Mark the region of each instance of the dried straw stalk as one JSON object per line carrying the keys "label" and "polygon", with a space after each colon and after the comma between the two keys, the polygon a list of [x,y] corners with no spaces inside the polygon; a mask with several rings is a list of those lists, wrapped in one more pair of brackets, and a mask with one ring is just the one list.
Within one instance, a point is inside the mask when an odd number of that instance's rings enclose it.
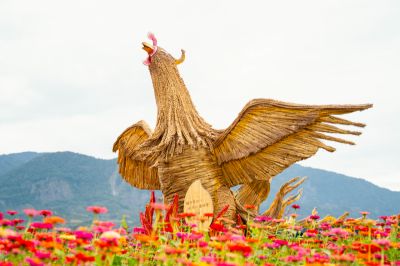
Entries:
{"label": "dried straw stalk", "polygon": [[[203,186],[210,194],[214,203],[214,212],[218,213],[226,204],[230,206],[224,217],[234,219],[237,212],[245,219],[249,213],[242,207],[246,204],[254,204],[258,206],[269,196],[270,179],[294,163],[312,156],[321,148],[333,153],[335,149],[320,140],[325,140],[349,144],[355,144],[342,138],[334,137],[325,133],[360,135],[360,132],[341,129],[334,125],[347,125],[361,127],[366,125],[342,119],[336,116],[370,108],[371,104],[357,105],[302,105],[282,102],[266,99],[257,99],[249,102],[230,126],[224,130],[213,129],[198,113],[177,68],[177,60],[158,46],[157,52],[151,58],[150,71],[158,110],[155,130],[152,132],[145,122],[141,121],[131,126],[122,133],[114,144],[113,150],[118,152],[118,160],[120,173],[127,182],[140,189],[160,189],[164,195],[166,202],[171,202],[175,193],[179,195],[181,212],[183,207],[183,199],[188,188],[195,180],[200,179]],[[283,186],[273,204],[265,214],[276,217],[281,216],[286,206],[299,198],[300,194],[284,199],[286,195],[305,180],[294,179]],[[243,185],[234,196],[230,188],[237,185]]]}

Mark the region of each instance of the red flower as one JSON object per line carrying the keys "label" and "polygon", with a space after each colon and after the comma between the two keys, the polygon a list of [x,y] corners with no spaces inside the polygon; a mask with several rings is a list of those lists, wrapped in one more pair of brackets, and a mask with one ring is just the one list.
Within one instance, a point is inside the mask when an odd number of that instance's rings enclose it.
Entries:
{"label": "red flower", "polygon": [[186,250],[185,249],[181,249],[172,247],[168,247],[168,245],[165,249],[165,253],[168,254],[182,254],[186,253]]}
{"label": "red flower", "polygon": [[318,215],[312,215],[308,217],[313,220],[317,220],[321,217]]}
{"label": "red flower", "polygon": [[253,210],[257,209],[257,206],[255,205],[250,204],[246,204],[245,203],[244,208],[249,210]]}
{"label": "red flower", "polygon": [[18,212],[14,210],[7,210],[7,213],[12,216],[16,215],[17,213],[18,215]]}
{"label": "red flower", "polygon": [[89,256],[82,253],[79,253],[75,255],[75,257],[78,261],[79,263],[79,261],[84,262],[93,262],[95,261],[95,257],[93,256]]}
{"label": "red flower", "polygon": [[94,214],[98,214],[107,213],[108,211],[109,210],[105,207],[99,206],[89,206],[85,209],[89,212],[93,212]]}
{"label": "red flower", "polygon": [[193,217],[197,215],[194,213],[179,213],[177,216],[180,218]]}
{"label": "red flower", "polygon": [[301,207],[297,204],[293,204],[291,207],[296,210],[300,208]]}
{"label": "red flower", "polygon": [[215,223],[213,222],[210,226],[211,229],[218,232],[227,232],[228,230],[223,224],[219,223]]}
{"label": "red flower", "polygon": [[53,212],[49,210],[41,210],[40,209],[39,214],[45,217],[50,216],[54,213]]}
{"label": "red flower", "polygon": [[246,245],[242,243],[238,243],[234,244],[229,244],[228,247],[231,252],[239,251],[240,252],[244,255],[246,256],[250,254],[252,252],[252,248],[251,247]]}

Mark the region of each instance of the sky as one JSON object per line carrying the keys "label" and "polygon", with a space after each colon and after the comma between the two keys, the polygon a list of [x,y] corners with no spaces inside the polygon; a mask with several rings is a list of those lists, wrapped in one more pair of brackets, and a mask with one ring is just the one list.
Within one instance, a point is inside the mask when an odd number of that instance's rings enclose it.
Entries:
{"label": "sky", "polygon": [[39,1],[0,0],[0,154],[33,151],[43,152],[72,151],[103,158],[113,158],[117,155],[111,152],[113,142],[124,129],[143,118],[154,128],[156,117],[156,107],[149,71],[141,62],[147,57],[141,46],[149,30],[156,35],[159,45],[176,57],[180,56],[180,49],[186,49],[186,61],[178,68],[201,115],[217,129],[227,128],[248,101],[254,98],[269,98],[283,101],[308,104],[351,104],[374,103],[373,109],[349,115],[345,118],[367,124],[361,136],[347,138],[356,142],[356,147],[335,143],[336,153],[321,152],[300,164],[366,179],[380,186],[400,191],[400,104],[400,1],[338,1],[224,1],[214,0],[192,1],[103,1],[97,0]]}

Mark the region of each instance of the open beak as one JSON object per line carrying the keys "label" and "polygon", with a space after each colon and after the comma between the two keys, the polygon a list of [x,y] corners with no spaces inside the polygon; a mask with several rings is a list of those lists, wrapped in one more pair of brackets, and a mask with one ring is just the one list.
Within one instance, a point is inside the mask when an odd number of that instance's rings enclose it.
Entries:
{"label": "open beak", "polygon": [[145,42],[142,42],[143,47],[141,48],[144,50],[150,55],[152,54],[154,50],[153,46]]}

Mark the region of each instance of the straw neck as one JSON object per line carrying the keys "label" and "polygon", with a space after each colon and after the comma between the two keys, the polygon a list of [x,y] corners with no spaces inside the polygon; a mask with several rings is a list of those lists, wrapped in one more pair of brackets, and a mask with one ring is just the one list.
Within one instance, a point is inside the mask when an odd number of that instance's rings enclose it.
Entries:
{"label": "straw neck", "polygon": [[216,137],[216,132],[198,113],[192,101],[189,93],[181,77],[175,64],[171,61],[165,60],[149,66],[150,72],[152,79],[157,106],[158,110],[157,115],[157,122],[155,130],[151,138],[155,144],[163,149],[166,154],[171,155],[176,151],[180,153],[184,146],[201,147],[211,147],[211,143]]}

